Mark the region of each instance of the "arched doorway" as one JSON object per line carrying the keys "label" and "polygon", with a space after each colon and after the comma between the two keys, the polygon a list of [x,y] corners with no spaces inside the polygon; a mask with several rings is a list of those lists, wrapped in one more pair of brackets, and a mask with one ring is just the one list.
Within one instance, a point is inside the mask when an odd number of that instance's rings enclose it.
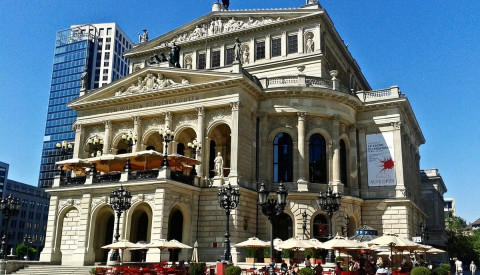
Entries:
{"label": "arched doorway", "polygon": [[92,245],[94,249],[95,253],[95,262],[107,262],[109,249],[101,249],[102,246],[112,243],[113,239],[114,227],[114,222],[115,220],[113,211],[110,206],[105,206],[99,210],[96,216],[95,220],[94,237]]}
{"label": "arched doorway", "polygon": [[[131,217],[130,226],[131,224],[130,232],[130,236],[129,240],[134,243],[141,242],[150,243],[151,227],[151,220],[152,212],[150,207],[145,203],[143,203],[136,207]],[[145,255],[144,251],[131,251],[131,261],[145,261]]]}
{"label": "arched doorway", "polygon": [[[178,209],[174,209],[171,213],[169,220],[168,231],[168,240],[172,240],[174,239],[180,242],[182,242],[183,230],[183,226],[184,218],[182,212]],[[178,256],[181,250],[177,249],[176,250],[170,251],[170,261],[178,261]]]}
{"label": "arched doorway", "polygon": [[[220,153],[223,159],[223,176],[227,178],[230,172],[231,150],[231,131],[230,127],[226,124],[220,124],[216,126],[209,132],[208,137],[210,139],[209,158],[208,162],[209,164],[209,176],[212,177],[214,176],[214,161],[218,153]],[[212,150],[213,143],[215,150]]]}
{"label": "arched doorway", "polygon": [[279,238],[283,240],[286,240],[293,237],[293,222],[291,218],[288,214],[284,213],[281,214],[273,218],[273,229],[274,238]]}
{"label": "arched doorway", "polygon": [[78,231],[81,228],[79,211],[75,208],[72,208],[64,215],[62,223],[61,231],[59,232],[61,240],[60,241],[60,248],[62,255],[62,262],[68,262],[73,261],[73,254],[77,247],[77,242],[78,238],[77,237],[79,233]]}
{"label": "arched doorway", "polygon": [[327,241],[328,239],[329,232],[328,231],[328,221],[327,217],[321,214],[317,214],[319,215],[316,215],[313,221],[313,237],[323,242]]}

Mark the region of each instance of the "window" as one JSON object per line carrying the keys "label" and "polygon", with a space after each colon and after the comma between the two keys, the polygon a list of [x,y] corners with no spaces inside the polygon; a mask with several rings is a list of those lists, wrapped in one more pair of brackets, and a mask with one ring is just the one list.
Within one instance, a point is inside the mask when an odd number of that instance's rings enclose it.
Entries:
{"label": "window", "polygon": [[293,223],[292,219],[289,215],[285,213],[282,213],[277,216],[274,216],[272,223],[273,223],[273,227],[275,228],[274,233],[274,238],[279,238],[284,241],[292,237],[293,237]]}
{"label": "window", "polygon": [[273,182],[291,182],[293,179],[293,143],[292,138],[287,133],[281,133],[276,136],[274,140],[273,157]]}
{"label": "window", "polygon": [[227,48],[226,51],[226,65],[231,65],[233,63],[234,59],[234,48]]}
{"label": "window", "polygon": [[185,147],[183,143],[178,143],[177,146],[177,154],[181,155],[185,155]]}
{"label": "window", "polygon": [[348,182],[347,159],[347,153],[345,141],[342,139],[341,139],[339,144],[340,146],[340,179],[341,181],[344,185],[346,187]]}
{"label": "window", "polygon": [[108,62],[104,62],[104,66],[107,67],[109,66],[109,62],[107,61]]}
{"label": "window", "polygon": [[110,50],[111,46],[111,44],[106,44],[105,46],[105,50]]}
{"label": "window", "polygon": [[107,42],[111,42],[111,38],[110,37],[106,38],[105,42],[106,41]]}
{"label": "window", "polygon": [[206,67],[206,58],[205,53],[199,53],[198,56],[198,69],[205,69]]}
{"label": "window", "polygon": [[319,134],[315,134],[310,137],[309,142],[309,176],[310,182],[321,183],[327,183],[327,165],[326,144],[325,140],[323,136]]}
{"label": "window", "polygon": [[217,51],[213,51],[212,54],[212,64],[211,62],[212,68],[219,67],[220,65],[220,52],[218,49]]}
{"label": "window", "polygon": [[272,56],[273,57],[281,56],[281,38],[275,38],[271,40],[272,46],[271,54]]}
{"label": "window", "polygon": [[112,33],[112,28],[108,28],[107,31],[107,35],[111,35]]}
{"label": "window", "polygon": [[298,38],[297,34],[293,34],[295,35],[289,35],[288,38],[288,54],[297,53],[298,53]]}
{"label": "window", "polygon": [[110,54],[111,53],[107,52],[105,54],[104,60],[109,60],[110,56]]}
{"label": "window", "polygon": [[258,41],[256,44],[256,60],[265,59],[265,41]]}
{"label": "window", "polygon": [[106,75],[104,75],[102,79],[104,80],[102,81],[108,81],[108,76]]}
{"label": "window", "polygon": [[320,214],[316,216],[315,217],[313,221],[313,237],[319,240],[324,241],[328,240],[328,234],[329,236],[328,227],[328,223],[327,218],[323,215]]}

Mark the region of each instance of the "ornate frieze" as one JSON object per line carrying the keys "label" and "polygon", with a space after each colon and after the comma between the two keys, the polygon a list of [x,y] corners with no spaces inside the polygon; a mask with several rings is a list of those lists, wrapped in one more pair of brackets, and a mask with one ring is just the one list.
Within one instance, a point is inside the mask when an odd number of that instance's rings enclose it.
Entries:
{"label": "ornate frieze", "polygon": [[118,123],[115,123],[113,126],[113,136],[117,136],[119,134],[124,133],[128,133],[128,132],[133,130],[133,123],[131,122],[122,122]]}
{"label": "ornate frieze", "polygon": [[216,109],[208,112],[207,115],[207,119],[208,125],[211,125],[214,121],[219,120],[226,120],[230,121],[231,119],[231,109],[223,108],[221,109]]}
{"label": "ornate frieze", "polygon": [[176,82],[173,80],[165,77],[162,73],[158,73],[156,77],[153,73],[148,73],[144,79],[140,75],[137,79],[137,83],[135,84],[132,83],[129,87],[125,89],[125,86],[120,87],[115,94],[115,96],[121,96],[141,93],[159,90],[166,88],[180,86],[184,86],[190,84],[188,80],[181,75],[181,82]]}
{"label": "ornate frieze", "polygon": [[195,113],[186,113],[175,117],[175,122],[174,129],[175,129],[179,126],[187,124],[192,125],[196,125],[198,121],[198,115]]}
{"label": "ornate frieze", "polygon": [[209,23],[197,25],[193,30],[185,32],[176,36],[170,43],[176,43],[189,41],[193,41],[199,39],[204,39],[207,35],[211,36],[213,35],[227,33],[266,25],[274,23],[283,21],[284,19],[280,18],[274,19],[267,17],[256,18],[252,17],[240,19],[233,17],[226,19],[218,17],[219,18],[213,18]]}
{"label": "ornate frieze", "polygon": [[102,124],[102,127],[98,125],[94,125],[96,126],[85,127],[85,136],[88,140],[88,138],[93,136],[97,136],[103,139],[104,137],[104,128]]}
{"label": "ornate frieze", "polygon": [[156,117],[152,118],[148,118],[143,121],[142,120],[143,132],[145,132],[151,129],[158,129],[162,128],[165,124],[165,121],[163,117]]}
{"label": "ornate frieze", "polygon": [[293,116],[275,116],[269,118],[269,132],[271,132],[276,129],[279,128],[283,128],[283,127],[295,129],[297,124],[297,118]]}

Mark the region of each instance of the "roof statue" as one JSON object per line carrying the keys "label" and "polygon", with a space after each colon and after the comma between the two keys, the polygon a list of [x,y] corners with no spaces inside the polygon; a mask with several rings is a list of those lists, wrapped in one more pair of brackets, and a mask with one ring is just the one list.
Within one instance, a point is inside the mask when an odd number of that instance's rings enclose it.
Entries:
{"label": "roof statue", "polygon": [[228,11],[229,4],[229,0],[222,0],[222,3],[226,11],[227,9]]}
{"label": "roof statue", "polygon": [[145,29],[143,29],[143,34],[138,33],[139,43],[146,42],[147,42],[149,38],[148,35],[148,31]]}

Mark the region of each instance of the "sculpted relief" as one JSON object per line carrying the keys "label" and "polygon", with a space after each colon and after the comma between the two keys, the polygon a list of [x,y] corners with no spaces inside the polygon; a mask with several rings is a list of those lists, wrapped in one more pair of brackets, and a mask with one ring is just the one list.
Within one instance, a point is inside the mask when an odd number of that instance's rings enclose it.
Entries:
{"label": "sculpted relief", "polygon": [[250,16],[248,19],[240,19],[238,20],[234,17],[232,17],[228,19],[216,18],[212,19],[209,23],[197,25],[193,30],[189,32],[185,32],[176,36],[170,43],[190,41],[198,39],[203,38],[208,35],[212,35],[226,33],[246,29],[264,25],[276,22],[284,21],[282,18],[273,19],[269,17],[262,17],[257,19]]}
{"label": "sculpted relief", "polygon": [[139,76],[136,84],[131,84],[126,90],[123,85],[115,94],[115,96],[120,96],[148,92],[165,88],[180,86],[184,86],[190,84],[189,81],[182,76],[180,82],[176,82],[173,80],[165,77],[162,73],[158,73],[156,77],[153,73],[149,73],[145,78]]}

